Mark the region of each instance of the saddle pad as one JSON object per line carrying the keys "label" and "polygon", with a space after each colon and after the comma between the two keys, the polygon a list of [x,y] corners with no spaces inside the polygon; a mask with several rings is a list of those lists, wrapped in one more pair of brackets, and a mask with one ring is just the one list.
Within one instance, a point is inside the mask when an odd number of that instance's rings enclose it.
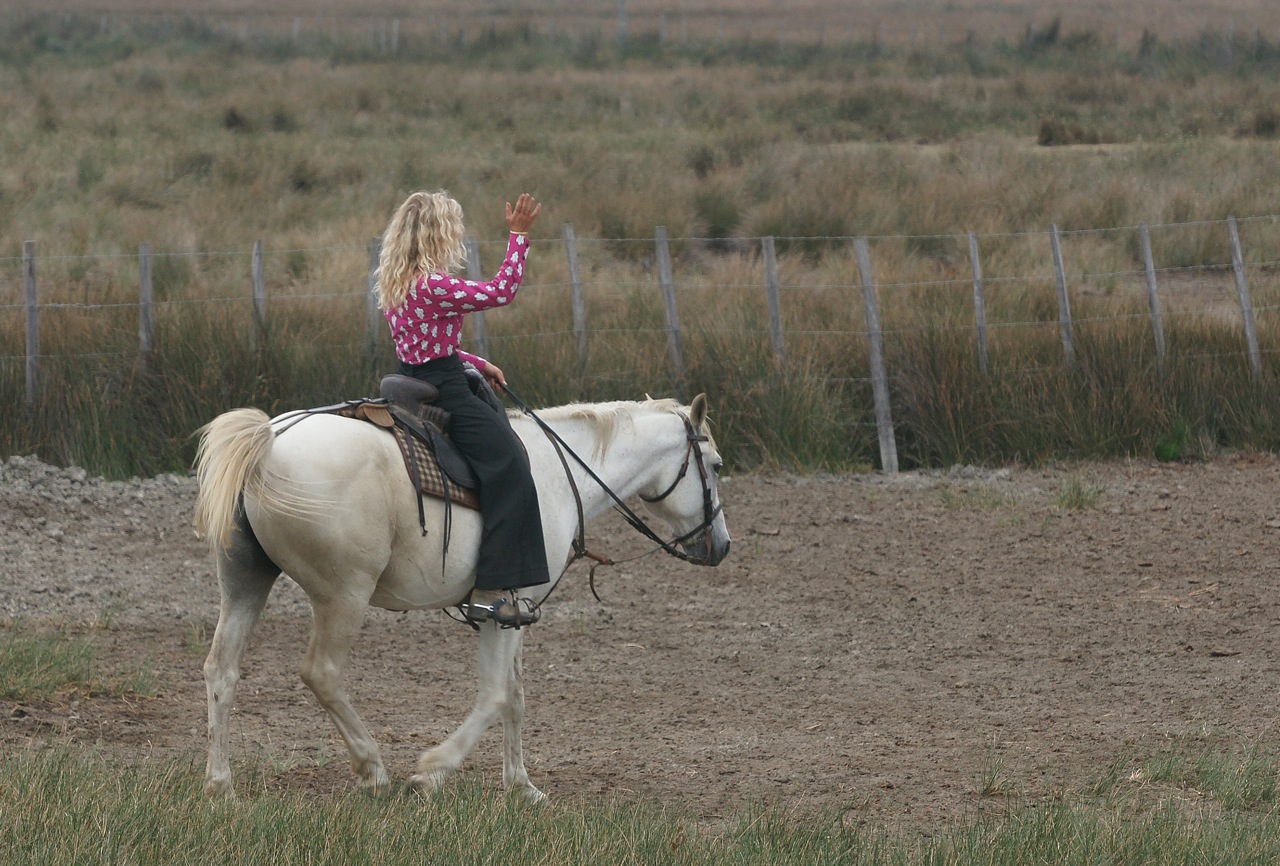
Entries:
{"label": "saddle pad", "polygon": [[395,423],[384,403],[368,401],[349,401],[326,410],[335,414],[366,421],[386,430],[394,436],[400,449],[407,473],[411,481],[417,476],[417,487],[421,494],[445,500],[473,510],[480,510],[479,493],[450,481],[441,469],[435,456],[427,445],[405,428]]}
{"label": "saddle pad", "polygon": [[400,448],[410,480],[414,474],[414,464],[418,469],[419,476],[418,485],[419,491],[424,495],[447,500],[473,510],[480,510],[480,500],[478,491],[464,488],[449,480],[442,471],[436,458],[420,439],[401,427],[397,426],[389,428],[395,437]]}

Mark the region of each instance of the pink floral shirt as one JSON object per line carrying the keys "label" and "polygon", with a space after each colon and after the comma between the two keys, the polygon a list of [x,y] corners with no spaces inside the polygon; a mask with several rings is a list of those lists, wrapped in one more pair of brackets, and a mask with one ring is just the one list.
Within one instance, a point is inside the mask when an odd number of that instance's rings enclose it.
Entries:
{"label": "pink floral shirt", "polygon": [[527,236],[513,232],[510,236],[505,260],[492,280],[482,283],[446,274],[418,276],[401,306],[383,312],[390,326],[398,358],[405,363],[415,365],[456,354],[483,371],[485,360],[459,349],[465,315],[470,312],[507,305],[513,300],[521,284],[528,247]]}

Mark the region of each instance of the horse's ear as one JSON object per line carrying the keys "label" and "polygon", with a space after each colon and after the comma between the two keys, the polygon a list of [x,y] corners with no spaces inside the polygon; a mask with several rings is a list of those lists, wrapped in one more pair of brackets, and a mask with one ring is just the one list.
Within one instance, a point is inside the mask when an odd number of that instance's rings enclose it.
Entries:
{"label": "horse's ear", "polygon": [[691,405],[690,412],[690,422],[695,429],[701,429],[707,419],[708,407],[707,399],[705,393],[700,393],[694,399]]}

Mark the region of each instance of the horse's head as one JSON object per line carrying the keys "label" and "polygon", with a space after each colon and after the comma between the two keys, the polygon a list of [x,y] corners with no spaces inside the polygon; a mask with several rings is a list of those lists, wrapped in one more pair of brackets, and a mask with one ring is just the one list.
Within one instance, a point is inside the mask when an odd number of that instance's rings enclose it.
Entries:
{"label": "horse's head", "polygon": [[707,426],[707,401],[704,394],[699,394],[688,409],[675,411],[673,418],[679,418],[680,428],[673,431],[670,456],[659,463],[653,481],[639,493],[650,511],[670,524],[688,560],[699,565],[716,566],[728,555],[731,542],[719,498],[718,483],[722,459]]}

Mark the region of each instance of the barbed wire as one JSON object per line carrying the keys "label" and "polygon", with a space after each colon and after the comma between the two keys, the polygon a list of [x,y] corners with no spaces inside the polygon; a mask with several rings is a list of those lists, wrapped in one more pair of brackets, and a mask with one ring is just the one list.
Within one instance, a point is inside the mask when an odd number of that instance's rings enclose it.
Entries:
{"label": "barbed wire", "polygon": [[[1018,285],[1035,287],[1064,277],[1070,286],[1142,280],[1149,271],[1136,267],[1065,275],[1055,271],[983,276],[980,284],[994,289]],[[488,338],[494,343],[573,339],[608,340],[621,336],[668,338],[673,330],[669,327],[557,329],[493,334]],[[359,302],[367,310],[366,265],[350,288],[327,291],[282,290],[276,282],[266,299],[270,309],[301,304]],[[881,336],[893,342],[928,336],[959,334],[970,340],[978,324],[955,311],[943,311],[935,321],[905,323],[882,328]],[[649,264],[649,279],[582,280],[577,287],[570,281],[526,282],[526,291],[559,292],[575,288],[594,296],[653,290],[658,281]],[[963,291],[966,299],[976,280],[957,273],[928,279],[877,281],[873,287],[884,293],[915,291]],[[680,293],[727,292],[742,294],[766,289],[766,282],[739,278],[719,281],[696,272],[675,282]],[[117,301],[56,301],[36,304],[39,312],[121,313],[142,310],[142,299]],[[250,310],[255,299],[250,295],[156,298],[149,303],[154,310],[220,306]],[[783,327],[783,337],[803,341],[867,341],[873,334],[860,327]],[[764,325],[745,322],[738,327],[722,324],[685,326],[693,339],[743,337],[763,342],[774,333]],[[140,349],[0,355],[0,362],[137,358]],[[1156,282],[1198,275],[1222,275],[1234,270],[1232,261],[1152,268]],[[778,293],[829,292],[861,293],[861,275],[855,282],[777,281]],[[1072,317],[1071,326],[1085,328],[1150,319],[1150,311],[1134,309]],[[368,244],[265,250],[255,244],[264,261],[296,254],[368,254]],[[988,320],[984,324],[991,333],[1061,328],[1062,318],[1047,317],[1042,319]],[[1173,306],[1161,314],[1170,321],[1221,314],[1237,306],[1208,303],[1195,307]],[[364,342],[290,345],[271,344],[272,350],[368,352],[370,348],[367,334]],[[37,260],[75,263],[136,261],[142,253],[37,256]],[[191,252],[150,252],[153,258],[243,259],[253,255],[253,249]],[[868,236],[867,241],[921,241],[968,239],[968,234]],[[1280,268],[1280,259],[1266,254],[1241,262],[1245,270],[1266,271]],[[998,374],[1027,375],[1064,369],[1065,361],[1057,366],[1001,366]],[[1148,229],[1200,229],[1228,224],[1228,219],[1151,225]],[[1204,360],[1248,357],[1243,345],[1240,351],[1177,355],[1182,359]],[[1138,226],[1058,231],[1060,237],[1136,231]],[[785,238],[775,237],[775,241],[849,243],[852,236],[807,236]],[[1049,231],[974,234],[978,238],[1046,238]],[[1236,223],[1280,223],[1280,215],[1264,214],[1238,218]],[[763,242],[763,237],[733,239],[738,254],[751,253],[745,244]],[[1263,303],[1252,308],[1255,315],[1271,317],[1280,305]],[[701,243],[723,240],[693,237],[668,239],[668,244]],[[0,303],[0,314],[29,309],[27,303]],[[618,244],[620,239],[576,238],[578,244]],[[535,242],[555,248],[567,246],[567,240],[550,238]],[[1130,357],[1132,363],[1153,363],[1154,353]],[[861,304],[850,302],[850,316],[861,318]],[[865,383],[871,379],[836,377],[832,381]],[[0,257],[0,265],[26,260],[15,257]],[[787,355],[806,355],[792,344]],[[624,240],[654,244],[653,237]],[[297,278],[287,286],[305,285],[305,278]],[[1277,350],[1261,349],[1258,354],[1273,356]],[[484,241],[495,246],[506,241]],[[755,255],[753,267],[762,266]]]}
{"label": "barbed wire", "polygon": [[[367,293],[362,290],[269,295],[266,300],[272,304],[309,303],[315,301],[367,302]],[[96,310],[137,309],[143,305],[141,300],[87,302],[65,301],[38,302],[35,306],[40,310]],[[153,299],[149,304],[155,308],[175,307],[188,305],[251,304],[254,299],[248,295]],[[949,287],[970,290],[973,282],[965,277],[952,279],[889,283],[877,283],[873,286],[879,290],[923,289]],[[832,291],[862,292],[862,285],[849,283],[791,283],[777,286],[781,292]],[[678,284],[677,291],[718,291],[731,290],[743,292],[763,289],[763,284],[726,283],[708,283],[699,285]],[[618,288],[649,289],[654,284],[611,281],[607,284],[583,283],[584,290],[602,294]],[[985,285],[1005,285],[1015,283],[1041,283],[1054,280],[1054,275],[1023,276],[983,279]],[[1195,271],[1230,270],[1232,266],[1228,264],[1190,268],[1156,269],[1155,274]],[[1083,276],[1099,279],[1126,276],[1143,276],[1144,271],[1122,271]],[[569,288],[567,284],[526,283],[526,291]],[[1280,261],[1244,262],[1246,268],[1280,268]],[[29,305],[22,303],[0,304],[0,312],[26,310]],[[1086,286],[1089,280],[1081,279]]]}
{"label": "barbed wire", "polygon": [[[272,293],[266,298],[272,303],[367,300],[367,289],[359,289],[326,292]],[[874,288],[886,291],[948,287],[972,289],[973,278],[958,276],[931,280],[885,282],[875,281]],[[58,301],[37,302],[39,310],[101,310],[137,308],[143,304],[141,300],[90,302]],[[152,299],[152,307],[211,304],[237,304],[253,302],[250,295]],[[680,291],[749,291],[762,289],[765,283],[729,282],[681,282],[675,287]],[[862,291],[861,283],[820,283],[790,282],[777,284],[778,289],[785,292],[818,291]],[[1118,271],[1084,272],[1067,281],[1086,285],[1093,281],[1145,277],[1145,269],[1127,269]],[[1155,276],[1230,271],[1234,266],[1228,262],[1221,263],[1155,268],[1152,272]],[[595,292],[608,292],[623,289],[652,289],[654,281],[610,280],[606,282],[585,282],[580,285]],[[982,277],[982,283],[987,286],[1017,283],[1040,283],[1057,279],[1053,273]],[[1280,259],[1249,259],[1241,263],[1246,269],[1265,270],[1280,268]],[[566,282],[525,282],[525,290],[541,291],[571,288],[573,284]],[[0,311],[25,310],[29,305],[17,302],[0,304]]]}

